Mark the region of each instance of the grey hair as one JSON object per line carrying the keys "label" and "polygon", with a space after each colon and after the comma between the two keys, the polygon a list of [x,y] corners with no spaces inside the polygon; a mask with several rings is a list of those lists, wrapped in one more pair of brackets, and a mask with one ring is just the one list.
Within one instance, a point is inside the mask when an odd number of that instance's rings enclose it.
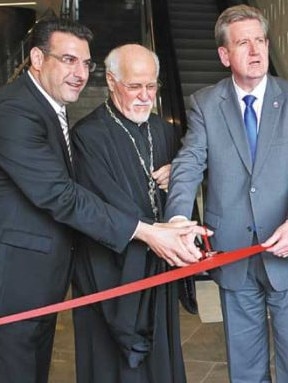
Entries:
{"label": "grey hair", "polygon": [[234,6],[228,8],[222,12],[217,21],[215,27],[215,37],[217,47],[224,46],[228,45],[228,40],[227,29],[229,25],[235,22],[247,20],[258,20],[262,28],[264,33],[265,39],[267,39],[268,33],[268,27],[269,29],[268,21],[263,15],[260,10],[254,7],[249,6],[242,4]]}
{"label": "grey hair", "polygon": [[[121,80],[120,61],[121,48],[125,47],[126,45],[130,45],[132,44],[127,44],[115,48],[112,50],[110,52],[107,56],[104,61],[106,73],[109,72],[113,73],[115,77],[119,80]],[[157,78],[159,75],[160,68],[159,59],[155,52],[141,45],[135,44],[136,45],[140,46],[145,49],[149,52],[154,60],[156,67],[156,72]]]}

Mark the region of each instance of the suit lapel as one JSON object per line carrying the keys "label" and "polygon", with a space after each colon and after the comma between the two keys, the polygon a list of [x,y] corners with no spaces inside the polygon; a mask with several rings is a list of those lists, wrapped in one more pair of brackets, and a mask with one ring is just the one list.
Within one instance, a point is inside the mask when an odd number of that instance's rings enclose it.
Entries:
{"label": "suit lapel", "polygon": [[261,169],[265,160],[269,154],[270,147],[279,124],[279,119],[281,114],[281,110],[283,106],[283,101],[282,92],[280,88],[276,82],[272,77],[268,76],[267,86],[265,92],[260,123],[257,142],[257,149],[254,168],[254,176],[257,176],[257,174]]}
{"label": "suit lapel", "polygon": [[222,112],[227,128],[229,131],[233,142],[245,167],[246,167],[248,172],[252,174],[253,165],[250,154],[248,141],[246,136],[244,124],[240,108],[234,87],[231,79],[229,79],[228,84],[223,90],[221,97],[222,97],[222,102],[220,102],[220,108]]}
{"label": "suit lapel", "polygon": [[75,176],[74,168],[70,160],[69,154],[66,142],[63,133],[61,125],[57,115],[49,102],[37,88],[33,83],[28,74],[24,72],[23,77],[27,86],[42,110],[42,115],[45,116],[45,119],[49,118],[50,122],[47,126],[47,129],[53,129],[52,134],[56,134],[58,143],[60,144],[66,165],[70,176],[73,177]]}

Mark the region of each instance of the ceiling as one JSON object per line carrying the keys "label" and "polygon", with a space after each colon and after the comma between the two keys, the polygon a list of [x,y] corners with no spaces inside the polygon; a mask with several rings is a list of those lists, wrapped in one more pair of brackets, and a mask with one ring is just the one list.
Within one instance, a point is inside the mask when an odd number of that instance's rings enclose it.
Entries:
{"label": "ceiling", "polygon": [[9,7],[13,6],[18,7],[22,7],[35,9],[38,15],[42,15],[48,8],[51,9],[58,15],[60,11],[62,3],[62,0],[0,0],[0,9],[4,6]]}
{"label": "ceiling", "polygon": [[0,6],[13,6],[22,7],[35,8],[38,2],[38,0],[0,0]]}

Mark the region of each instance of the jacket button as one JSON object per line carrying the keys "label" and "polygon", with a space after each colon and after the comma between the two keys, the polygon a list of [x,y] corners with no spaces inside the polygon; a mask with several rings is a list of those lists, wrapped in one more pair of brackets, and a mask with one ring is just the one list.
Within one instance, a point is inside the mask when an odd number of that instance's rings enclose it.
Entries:
{"label": "jacket button", "polygon": [[251,193],[255,193],[256,189],[255,187],[251,187],[250,191]]}

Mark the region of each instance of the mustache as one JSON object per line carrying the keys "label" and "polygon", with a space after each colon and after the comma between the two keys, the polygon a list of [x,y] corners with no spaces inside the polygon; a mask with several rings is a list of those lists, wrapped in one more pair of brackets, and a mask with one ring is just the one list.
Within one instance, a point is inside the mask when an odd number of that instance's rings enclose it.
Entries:
{"label": "mustache", "polygon": [[136,101],[138,102],[134,102],[133,101],[132,106],[153,106],[153,103],[149,101],[147,102],[142,102]]}

